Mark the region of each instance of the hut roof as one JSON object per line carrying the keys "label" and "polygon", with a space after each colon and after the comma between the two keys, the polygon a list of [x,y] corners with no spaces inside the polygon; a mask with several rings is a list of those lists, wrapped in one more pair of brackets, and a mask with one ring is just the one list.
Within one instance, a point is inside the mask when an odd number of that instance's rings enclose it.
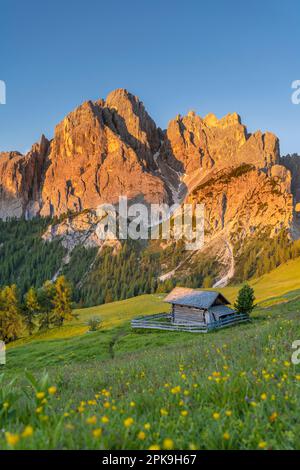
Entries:
{"label": "hut roof", "polygon": [[173,304],[181,305],[199,308],[207,309],[211,307],[215,302],[219,298],[223,304],[227,304],[231,303],[220,293],[215,291],[202,290],[200,291],[188,288],[176,287],[171,291],[165,299],[166,302]]}
{"label": "hut roof", "polygon": [[226,315],[235,313],[235,311],[229,307],[225,305],[216,305],[218,306],[213,306],[208,309],[209,312],[213,313],[216,318],[219,318]]}

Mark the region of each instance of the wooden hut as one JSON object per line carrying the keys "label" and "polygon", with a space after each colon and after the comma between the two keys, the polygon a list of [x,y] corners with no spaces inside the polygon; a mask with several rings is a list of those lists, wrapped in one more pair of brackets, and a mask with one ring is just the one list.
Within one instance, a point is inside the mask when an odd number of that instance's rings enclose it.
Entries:
{"label": "wooden hut", "polygon": [[237,313],[227,306],[231,303],[220,293],[215,291],[201,290],[197,290],[186,288],[176,287],[168,295],[164,300],[172,305],[171,318],[172,323],[184,325],[185,324],[200,324],[209,326],[211,324],[217,321],[225,319]]}
{"label": "wooden hut", "polygon": [[249,321],[249,316],[246,314],[239,314],[229,307],[230,302],[219,292],[206,290],[198,290],[176,287],[172,292],[168,294],[164,301],[171,304],[171,312],[137,317],[131,321],[132,328],[141,328],[192,332],[197,333],[206,333],[214,329],[227,327],[239,323]]}

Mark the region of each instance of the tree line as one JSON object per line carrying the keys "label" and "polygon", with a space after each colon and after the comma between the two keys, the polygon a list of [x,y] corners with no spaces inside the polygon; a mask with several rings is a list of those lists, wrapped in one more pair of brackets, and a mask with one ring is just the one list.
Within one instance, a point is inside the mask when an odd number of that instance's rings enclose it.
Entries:
{"label": "tree line", "polygon": [[30,287],[24,296],[20,296],[16,285],[5,286],[0,291],[0,339],[7,343],[15,340],[23,336],[27,333],[31,335],[38,331],[44,331],[55,326],[62,326],[65,321],[74,318],[74,314],[72,311],[72,288],[70,283],[65,276],[59,276],[55,282],[46,281],[41,288]]}

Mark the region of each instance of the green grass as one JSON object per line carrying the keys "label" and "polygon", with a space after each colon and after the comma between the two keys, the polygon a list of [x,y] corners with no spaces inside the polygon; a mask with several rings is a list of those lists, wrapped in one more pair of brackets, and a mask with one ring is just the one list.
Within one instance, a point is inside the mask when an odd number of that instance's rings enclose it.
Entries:
{"label": "green grass", "polygon": [[[273,299],[275,302],[286,301],[286,294],[289,293],[289,297],[293,296],[300,295],[300,258],[288,261],[272,271],[256,279],[251,280],[249,283],[254,289],[257,301],[261,303]],[[240,286],[230,286],[220,290],[228,297],[228,299],[233,302],[235,299]]]}
{"label": "green grass", "polygon": [[[34,337],[29,337],[23,338],[9,345],[9,348],[13,348],[36,341],[45,341],[75,337],[85,334],[88,330],[87,322],[89,318],[96,316],[101,318],[103,322],[103,329],[110,329],[121,325],[133,318],[140,315],[148,315],[156,313],[165,312],[169,310],[169,305],[163,302],[164,294],[153,294],[149,295],[143,295],[125,300],[88,308],[74,310],[78,318],[60,328],[55,328],[46,332],[34,335]],[[268,306],[287,301],[300,296],[300,258],[284,263],[284,264],[267,274],[257,279],[252,280],[248,283],[254,288],[256,299],[260,306]],[[240,286],[229,286],[219,290],[234,304]]]}
{"label": "green grass", "polygon": [[[254,282],[256,295],[261,304],[254,310],[252,322],[206,334],[197,334],[147,330],[131,330],[130,319],[135,316],[156,313],[169,310],[161,295],[142,296],[93,308],[78,310],[78,319],[63,327],[16,342],[8,348],[6,365],[0,386],[0,448],[34,449],[147,449],[152,446],[164,448],[169,446],[180,449],[300,449],[300,425],[297,417],[300,397],[300,366],[291,364],[292,343],[300,338],[300,303],[297,277],[300,261],[292,261]],[[86,323],[89,318],[96,315],[103,319],[103,329],[88,334]],[[222,290],[232,301],[237,289],[229,287]],[[21,435],[26,427],[31,425],[33,434],[27,437]],[[57,394],[51,395],[48,391],[49,386],[57,386]],[[45,392],[46,402],[41,397],[37,392]]]}
{"label": "green grass", "polygon": [[45,332],[37,334],[31,337],[26,337],[8,345],[8,349],[13,348],[26,344],[38,341],[47,341],[55,339],[65,339],[81,335],[87,333],[88,329],[87,323],[90,318],[95,317],[99,317],[102,321],[102,328],[106,330],[123,324],[127,321],[139,315],[146,315],[169,311],[169,306],[163,301],[164,295],[160,294],[154,295],[143,295],[125,300],[88,308],[73,310],[78,317],[60,328],[54,328]]}
{"label": "green grass", "polygon": [[[173,447],[181,449],[255,449],[262,445],[272,449],[300,449],[300,428],[297,417],[300,394],[300,367],[291,365],[292,342],[300,338],[300,300],[293,300],[266,309],[257,309],[252,323],[217,331],[213,333],[196,335],[185,333],[150,331],[132,331],[127,322],[105,330],[65,339],[31,342],[9,350],[3,385],[0,392],[0,409],[2,428],[16,436],[15,448],[35,448],[131,449],[168,446],[166,439],[171,439]],[[11,448],[10,439],[15,437],[0,432],[0,448]],[[26,426],[32,426],[33,436],[21,437]],[[45,392],[47,403],[36,397],[36,392]],[[57,386],[56,395],[49,395],[48,386]],[[25,376],[23,371],[25,367],[34,375]],[[13,376],[17,381],[13,384],[9,383]],[[48,377],[42,372],[47,369]]]}

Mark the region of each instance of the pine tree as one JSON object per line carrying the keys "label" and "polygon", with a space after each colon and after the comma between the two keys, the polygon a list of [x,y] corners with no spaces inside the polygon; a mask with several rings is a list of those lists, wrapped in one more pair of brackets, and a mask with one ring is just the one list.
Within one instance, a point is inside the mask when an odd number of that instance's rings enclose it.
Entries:
{"label": "pine tree", "polygon": [[254,302],[255,298],[254,294],[254,290],[247,283],[243,285],[243,286],[239,291],[237,300],[234,306],[238,313],[243,314],[250,314],[254,307],[255,307]]}
{"label": "pine tree", "polygon": [[20,309],[19,304],[16,285],[12,285],[4,288],[0,293],[0,339],[6,342],[14,341],[22,335],[24,329],[24,325],[23,320]]}
{"label": "pine tree", "polygon": [[72,290],[70,284],[64,276],[57,277],[55,284],[55,295],[53,301],[53,308],[51,317],[53,322],[56,326],[62,326],[65,320],[71,320],[75,317],[72,312]]}
{"label": "pine tree", "polygon": [[33,287],[31,287],[25,296],[25,311],[24,320],[28,330],[30,336],[31,335],[32,335],[35,329],[36,325],[35,319],[40,310],[40,306],[38,302],[38,299],[36,289]]}

